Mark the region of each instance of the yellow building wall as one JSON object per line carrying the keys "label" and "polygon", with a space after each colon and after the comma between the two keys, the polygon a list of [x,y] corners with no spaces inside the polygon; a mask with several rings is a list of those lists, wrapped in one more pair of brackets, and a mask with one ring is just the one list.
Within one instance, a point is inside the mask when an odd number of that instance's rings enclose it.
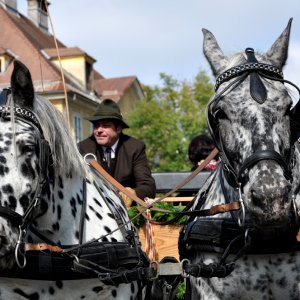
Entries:
{"label": "yellow building wall", "polygon": [[0,63],[1,67],[0,69],[0,73],[3,72],[5,72],[9,64],[12,60],[12,57],[8,55],[4,54],[2,55],[0,55]]}
{"label": "yellow building wall", "polygon": [[54,100],[50,99],[50,101],[54,106],[57,109],[62,113],[64,113],[64,109],[65,105],[64,103],[64,99],[56,99]]}
{"label": "yellow building wall", "polygon": [[[91,133],[91,124],[88,120],[84,120],[84,116],[85,117],[92,115],[96,109],[97,104],[93,105],[84,105],[79,101],[69,101],[69,109],[70,129],[73,136],[74,136],[73,120],[74,114],[80,115],[82,117],[82,121],[83,139],[88,137]],[[58,99],[52,100],[50,99],[51,103],[53,104],[55,108],[59,110],[65,117],[67,120],[66,109],[65,100],[63,99]]]}
{"label": "yellow building wall", "polygon": [[[97,104],[95,107],[89,107],[81,105],[79,104],[81,103],[71,103],[73,104],[69,106],[69,110],[71,118],[71,123],[73,120],[73,115],[75,114],[79,115],[78,114],[82,117],[82,129],[83,139],[87,138],[91,133],[91,123],[83,118],[90,116],[95,112]],[[73,122],[71,125],[72,125],[73,128]]]}
{"label": "yellow building wall", "polygon": [[[81,84],[85,87],[86,87],[86,71],[85,60],[83,56],[77,56],[79,57],[75,57],[65,58],[61,59],[62,68],[72,75],[73,76],[78,80],[79,80]],[[58,59],[52,61],[60,68]]]}

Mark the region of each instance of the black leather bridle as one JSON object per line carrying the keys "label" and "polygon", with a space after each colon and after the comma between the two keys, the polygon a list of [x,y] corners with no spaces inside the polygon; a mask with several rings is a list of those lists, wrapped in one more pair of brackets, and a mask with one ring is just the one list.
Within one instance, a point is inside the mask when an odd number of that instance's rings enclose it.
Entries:
{"label": "black leather bridle", "polygon": [[267,64],[258,62],[252,48],[247,48],[245,52],[247,56],[247,63],[230,68],[218,76],[216,80],[215,91],[217,91],[222,84],[232,79],[235,79],[225,87],[222,91],[218,93],[209,104],[207,108],[207,119],[208,127],[216,146],[219,150],[225,175],[228,182],[234,187],[238,187],[244,182],[247,175],[247,171],[257,163],[263,160],[272,160],[279,164],[283,170],[285,178],[292,183],[292,174],[294,145],[292,146],[288,155],[283,156],[273,149],[261,150],[256,151],[244,161],[238,172],[234,169],[229,160],[225,150],[223,144],[219,131],[219,122],[217,116],[218,111],[216,107],[221,100],[225,92],[234,90],[237,87],[249,76],[250,78],[250,94],[255,101],[261,104],[267,99],[267,91],[261,79],[263,77],[272,80],[279,81],[283,83],[287,83],[295,87],[300,94],[299,88],[291,82],[284,79],[281,70],[274,66]]}
{"label": "black leather bridle", "polygon": [[15,226],[19,228],[19,236],[15,250],[16,261],[19,267],[24,267],[26,262],[20,263],[19,255],[21,255],[25,258],[20,249],[20,245],[28,229],[34,218],[33,213],[34,209],[40,204],[40,199],[44,185],[49,181],[48,175],[49,169],[49,162],[51,158],[51,151],[48,142],[44,138],[43,131],[37,118],[31,110],[19,107],[11,107],[6,105],[6,101],[10,93],[10,89],[5,89],[0,95],[0,118],[10,120],[12,112],[17,120],[18,119],[32,126],[39,137],[38,142],[39,152],[39,156],[38,184],[33,196],[30,200],[28,206],[23,215],[18,213],[6,206],[0,206],[0,216],[8,220]]}

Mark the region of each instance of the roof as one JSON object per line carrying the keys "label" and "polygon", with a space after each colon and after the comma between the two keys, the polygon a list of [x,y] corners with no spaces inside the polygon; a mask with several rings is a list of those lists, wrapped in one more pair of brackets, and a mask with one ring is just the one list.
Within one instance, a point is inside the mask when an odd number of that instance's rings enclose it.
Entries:
{"label": "roof", "polygon": [[120,77],[116,78],[104,79],[95,80],[94,87],[95,90],[98,96],[102,99],[109,98],[117,102],[118,102],[123,95],[137,79],[137,77],[135,76],[129,76],[125,77]]}
{"label": "roof", "polygon": [[[60,58],[61,57],[69,57],[80,56],[82,55],[88,57],[92,62],[96,62],[97,61],[85,52],[80,49],[81,48],[75,47],[71,47],[73,48],[60,48],[58,49]],[[45,48],[47,49],[43,49],[43,50],[48,57],[52,59],[54,58],[58,58],[58,54],[56,48]]]}
{"label": "roof", "polygon": [[[0,42],[0,53],[13,53],[16,59],[21,60],[25,65],[30,66],[31,75],[37,90],[47,92],[63,92],[63,87],[60,70],[50,59],[57,58],[57,54],[53,37],[51,34],[41,30],[32,22],[26,17],[21,14],[11,14],[0,6],[0,25],[1,29]],[[101,96],[104,93],[112,89],[117,91],[116,102],[121,97],[137,77],[133,76],[107,79],[100,73],[94,69],[94,85],[96,94]],[[84,55],[93,63],[96,60],[78,47],[67,48],[61,41],[57,40],[59,51],[61,57]],[[86,93],[86,97],[90,99],[95,99],[76,79],[66,72],[64,72],[67,90],[77,92]],[[0,74],[0,87],[8,86],[10,82],[10,77],[14,64],[10,64],[7,70],[2,74]]]}
{"label": "roof", "polygon": [[[16,54],[16,58],[22,61],[25,65],[30,66],[31,75],[34,82],[43,80],[48,81],[61,81],[61,76],[59,71],[55,66],[42,55],[40,50],[44,48],[49,48],[56,47],[52,36],[42,31],[37,27],[28,19],[22,15],[11,14],[1,7],[0,8],[0,24],[2,33],[0,36],[0,44],[4,49],[9,50]],[[10,77],[13,67],[11,63],[7,70],[0,77],[0,84],[10,83]],[[57,41],[59,47],[66,47],[59,41]]]}

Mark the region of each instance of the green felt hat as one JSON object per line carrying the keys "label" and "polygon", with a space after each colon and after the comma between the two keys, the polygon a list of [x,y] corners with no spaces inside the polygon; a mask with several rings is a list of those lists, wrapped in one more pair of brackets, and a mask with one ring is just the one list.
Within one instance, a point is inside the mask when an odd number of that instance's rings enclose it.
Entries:
{"label": "green felt hat", "polygon": [[113,119],[117,120],[122,124],[123,128],[129,128],[129,127],[124,120],[119,107],[116,102],[110,99],[104,99],[99,105],[94,114],[90,117],[86,117],[85,119],[90,120],[88,121],[93,122],[104,119]]}

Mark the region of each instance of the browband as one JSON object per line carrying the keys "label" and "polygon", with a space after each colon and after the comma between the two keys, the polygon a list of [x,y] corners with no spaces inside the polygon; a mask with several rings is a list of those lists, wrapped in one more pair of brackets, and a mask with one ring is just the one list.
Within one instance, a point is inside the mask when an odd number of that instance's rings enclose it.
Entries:
{"label": "browband", "polygon": [[215,91],[217,91],[220,85],[225,82],[231,79],[244,73],[244,72],[259,71],[264,74],[271,75],[277,78],[283,79],[283,72],[278,68],[272,65],[262,63],[254,62],[252,63],[247,63],[233,67],[229,69],[222,73],[217,77],[215,87]]}
{"label": "browband", "polygon": [[41,127],[37,118],[33,112],[24,108],[16,107],[4,106],[0,106],[0,116],[5,118],[7,115],[8,117],[11,112],[11,108],[12,109],[15,115],[22,118],[27,119],[27,120],[32,122],[35,126],[41,130]]}

